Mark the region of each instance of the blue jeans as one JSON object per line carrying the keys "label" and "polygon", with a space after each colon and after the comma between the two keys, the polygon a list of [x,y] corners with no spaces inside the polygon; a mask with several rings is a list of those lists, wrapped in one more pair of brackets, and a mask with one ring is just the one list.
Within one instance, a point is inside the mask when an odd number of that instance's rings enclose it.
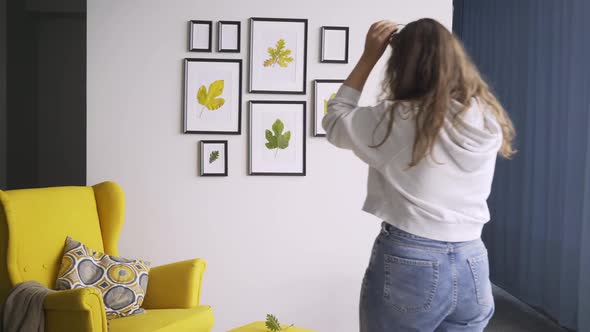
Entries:
{"label": "blue jeans", "polygon": [[360,303],[360,332],[429,332],[482,331],[488,323],[494,312],[494,303],[489,275],[489,266],[486,247],[480,239],[466,242],[444,242],[431,240],[410,234],[383,222],[382,229],[375,242],[370,261],[363,280]]}

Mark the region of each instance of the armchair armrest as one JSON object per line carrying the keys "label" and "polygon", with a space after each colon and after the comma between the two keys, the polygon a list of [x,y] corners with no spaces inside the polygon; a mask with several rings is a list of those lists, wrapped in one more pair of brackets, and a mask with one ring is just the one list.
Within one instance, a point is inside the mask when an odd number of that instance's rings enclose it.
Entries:
{"label": "armchair armrest", "polygon": [[206,261],[202,259],[193,259],[169,264],[152,268],[149,273],[148,286],[142,307],[146,309],[172,309],[191,308],[199,305],[200,294],[203,275],[206,269]]}
{"label": "armchair armrest", "polygon": [[44,301],[45,316],[45,325],[48,332],[67,331],[74,331],[103,332],[107,332],[107,320],[102,297],[99,290],[91,288],[79,288],[75,289],[55,292],[47,295]]}

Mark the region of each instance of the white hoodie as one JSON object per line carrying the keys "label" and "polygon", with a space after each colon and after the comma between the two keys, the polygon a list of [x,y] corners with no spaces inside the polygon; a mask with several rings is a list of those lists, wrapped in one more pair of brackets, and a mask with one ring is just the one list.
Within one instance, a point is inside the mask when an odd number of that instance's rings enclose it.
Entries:
{"label": "white hoodie", "polygon": [[360,92],[347,86],[341,86],[335,98],[328,103],[328,112],[322,121],[329,142],[338,147],[351,150],[369,166],[367,195],[363,210],[403,230],[416,235],[440,241],[454,242],[474,240],[480,237],[483,226],[490,218],[486,200],[490,193],[497,154],[502,142],[501,128],[488,108],[473,99],[470,107],[459,117],[460,125],[453,124],[453,115],[463,107],[457,102],[451,105],[444,124],[434,145],[432,154],[413,167],[409,169],[415,135],[415,119],[411,110],[400,102],[394,111],[394,126],[391,134],[379,148],[369,147],[380,142],[385,135],[388,124],[388,117],[381,121],[392,105],[392,101],[384,101],[373,107],[358,107]]}

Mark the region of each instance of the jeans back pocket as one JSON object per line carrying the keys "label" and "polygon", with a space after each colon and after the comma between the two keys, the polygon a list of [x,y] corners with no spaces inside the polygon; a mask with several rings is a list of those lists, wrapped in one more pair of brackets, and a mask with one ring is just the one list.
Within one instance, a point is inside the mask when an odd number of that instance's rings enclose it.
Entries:
{"label": "jeans back pocket", "polygon": [[432,304],[438,286],[439,274],[439,263],[436,261],[432,261],[408,259],[385,254],[384,273],[384,301],[392,307],[402,312],[425,312],[429,310]]}
{"label": "jeans back pocket", "polygon": [[489,264],[487,252],[486,253],[476,256],[467,259],[471,270],[474,282],[476,296],[478,304],[487,306],[493,304],[493,297],[491,283],[489,277]]}

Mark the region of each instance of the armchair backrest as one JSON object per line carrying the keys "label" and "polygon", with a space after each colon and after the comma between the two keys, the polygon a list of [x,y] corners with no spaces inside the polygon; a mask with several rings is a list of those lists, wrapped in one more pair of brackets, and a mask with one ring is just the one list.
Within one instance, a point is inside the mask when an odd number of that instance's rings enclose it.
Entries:
{"label": "armchair backrest", "polygon": [[117,242],[124,216],[124,196],[120,187],[114,182],[105,182],[91,187],[61,187],[0,191],[0,300],[3,301],[9,290],[16,284],[24,281],[35,280],[51,288],[54,286],[63,253],[65,242],[67,235],[91,248],[112,255],[118,255]]}

